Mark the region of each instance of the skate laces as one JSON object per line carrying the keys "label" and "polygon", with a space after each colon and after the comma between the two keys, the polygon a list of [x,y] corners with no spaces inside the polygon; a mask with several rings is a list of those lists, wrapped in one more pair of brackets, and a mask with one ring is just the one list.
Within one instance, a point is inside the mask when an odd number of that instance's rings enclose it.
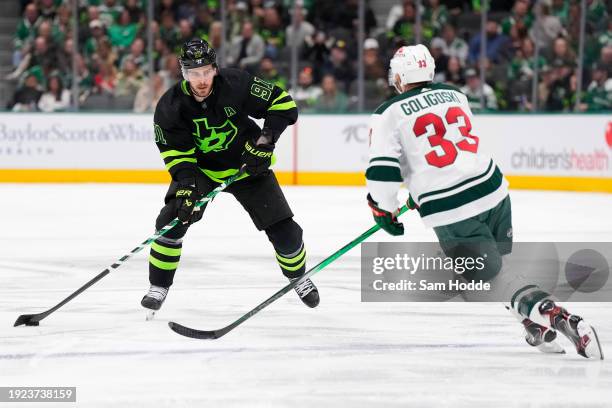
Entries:
{"label": "skate laces", "polygon": [[147,296],[159,301],[163,301],[165,298],[168,292],[168,288],[167,288],[151,285],[151,286],[148,293],[147,292]]}
{"label": "skate laces", "polygon": [[314,285],[310,279],[306,279],[294,288],[300,298],[302,298],[309,294],[313,289],[314,291]]}

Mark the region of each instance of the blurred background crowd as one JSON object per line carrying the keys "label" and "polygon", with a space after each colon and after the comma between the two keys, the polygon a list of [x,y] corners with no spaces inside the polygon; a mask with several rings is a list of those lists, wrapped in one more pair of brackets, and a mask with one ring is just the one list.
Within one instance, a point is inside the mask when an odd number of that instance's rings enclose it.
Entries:
{"label": "blurred background crowd", "polygon": [[[467,94],[474,111],[612,111],[612,1],[605,0],[554,0],[469,0],[366,0],[363,20],[359,19],[359,0],[302,0],[296,5],[293,0],[158,0],[153,2],[153,21],[147,18],[148,0],[63,0],[22,0],[15,10],[8,8],[1,19],[0,34],[5,52],[0,53],[2,102],[9,111],[73,111],[77,103],[80,110],[131,110],[137,112],[151,111],[164,91],[181,78],[177,55],[183,41],[198,36],[208,41],[220,52],[220,66],[240,67],[289,91],[303,112],[346,112],[369,111],[393,94],[387,79],[388,62],[398,47],[420,41],[429,47],[436,62],[435,81],[456,85]],[[292,81],[292,45],[296,47],[297,61]],[[482,7],[487,7],[486,20],[481,19]]]}

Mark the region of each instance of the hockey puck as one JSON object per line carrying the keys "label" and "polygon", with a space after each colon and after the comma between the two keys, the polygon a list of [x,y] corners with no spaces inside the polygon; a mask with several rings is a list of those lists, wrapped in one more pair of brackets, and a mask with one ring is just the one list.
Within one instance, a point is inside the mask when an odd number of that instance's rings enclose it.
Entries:
{"label": "hockey puck", "polygon": [[39,322],[37,321],[30,321],[25,323],[26,326],[39,326]]}

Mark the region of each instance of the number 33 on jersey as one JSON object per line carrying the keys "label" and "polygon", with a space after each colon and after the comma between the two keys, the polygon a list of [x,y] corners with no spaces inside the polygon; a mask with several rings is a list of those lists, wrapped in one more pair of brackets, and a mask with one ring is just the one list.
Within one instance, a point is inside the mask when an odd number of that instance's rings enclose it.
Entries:
{"label": "number 33 on jersey", "polygon": [[479,137],[471,134],[473,116],[468,105],[467,97],[454,87],[447,85],[430,83],[391,98],[380,106],[371,117],[370,136],[370,160],[366,175],[368,188],[382,209],[393,212],[398,208],[397,192],[402,182],[407,186],[413,199],[419,206],[419,212],[426,226],[431,227],[450,224],[476,215],[493,207],[507,195],[508,184],[499,169],[491,159],[479,151]]}

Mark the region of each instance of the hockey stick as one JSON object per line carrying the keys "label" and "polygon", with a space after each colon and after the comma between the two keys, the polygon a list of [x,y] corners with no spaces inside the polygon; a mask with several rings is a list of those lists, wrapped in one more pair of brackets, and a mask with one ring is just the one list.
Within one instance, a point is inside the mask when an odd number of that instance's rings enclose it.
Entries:
{"label": "hockey stick", "polygon": [[[139,252],[145,247],[167,232],[182,221],[175,217],[172,221],[157,231],[138,246],[133,249],[129,253],[125,255],[78,289],[55,306],[46,311],[36,314],[28,314],[20,315],[14,323],[14,327],[25,324],[27,326],[38,326],[40,321],[54,312],[80,294],[107,275],[113,270],[118,268],[135,254]],[[225,181],[209,193],[202,199],[195,204],[194,210],[199,208],[211,200],[228,186],[244,174],[246,170],[242,167],[239,172]]]}
{"label": "hockey stick", "polygon": [[[169,322],[168,325],[173,331],[183,336],[198,339],[217,339],[223,336],[237,327],[266,307],[289,292],[306,279],[312,276],[333,262],[360,243],[368,238],[380,229],[380,226],[375,225],[334,253],[309,270],[299,279],[291,282],[254,308],[229,325],[219,329],[210,331],[193,329],[174,322]],[[399,211],[398,216],[402,214],[408,210],[407,206],[403,206]]]}

